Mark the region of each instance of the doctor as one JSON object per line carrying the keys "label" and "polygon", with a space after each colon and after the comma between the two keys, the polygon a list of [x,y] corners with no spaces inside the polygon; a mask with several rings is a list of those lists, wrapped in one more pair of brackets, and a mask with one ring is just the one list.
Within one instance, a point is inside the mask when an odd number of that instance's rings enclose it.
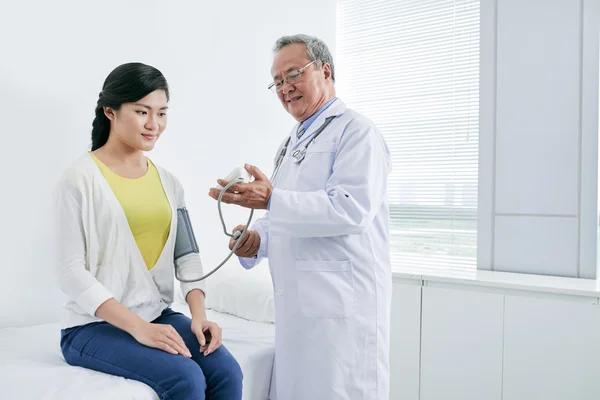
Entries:
{"label": "doctor", "polygon": [[[391,279],[388,224],[387,178],[391,167],[390,154],[383,138],[370,120],[345,106],[335,93],[334,63],[327,47],[320,39],[303,35],[280,37],[274,48],[275,56],[271,71],[273,80],[269,87],[297,122],[278,150],[275,159],[275,175],[271,182],[256,166],[246,166],[255,179],[251,183],[234,185],[222,198],[224,202],[254,209],[268,209],[264,217],[255,222],[236,253],[245,268],[252,268],[264,258],[268,258],[274,287],[276,316],[275,391],[278,400],[336,400],[387,400],[389,396],[389,362]],[[209,195],[216,199],[220,190],[212,188]]]}

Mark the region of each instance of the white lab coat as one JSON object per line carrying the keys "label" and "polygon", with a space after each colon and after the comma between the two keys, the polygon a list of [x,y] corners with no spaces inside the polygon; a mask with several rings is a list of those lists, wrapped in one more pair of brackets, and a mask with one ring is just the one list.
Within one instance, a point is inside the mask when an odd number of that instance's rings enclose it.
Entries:
{"label": "white lab coat", "polygon": [[[389,248],[389,213],[387,197],[387,177],[392,165],[388,148],[374,124],[362,115],[346,108],[343,102],[338,99],[317,118],[298,142],[295,134],[298,124],[292,130],[290,146],[273,183],[275,188],[270,201],[270,210],[251,227],[261,235],[261,247],[255,259],[240,258],[243,267],[250,268],[268,256],[274,286],[276,319],[275,380],[273,389],[277,400],[389,400],[389,366],[391,275]],[[291,155],[295,149],[301,149],[328,116],[337,116],[308,148],[306,158],[299,164],[295,164]]]}

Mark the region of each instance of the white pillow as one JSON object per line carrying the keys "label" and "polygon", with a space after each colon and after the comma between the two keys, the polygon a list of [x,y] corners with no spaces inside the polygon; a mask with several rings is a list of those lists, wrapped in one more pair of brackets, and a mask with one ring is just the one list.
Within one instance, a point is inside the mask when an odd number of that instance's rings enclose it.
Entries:
{"label": "white pillow", "polygon": [[[231,314],[249,320],[261,322],[274,323],[275,319],[273,287],[267,259],[249,270],[244,269],[236,259],[225,265],[206,279],[207,296],[205,305],[207,309]],[[177,280],[176,282],[176,301],[185,303]]]}
{"label": "white pillow", "polygon": [[273,287],[268,264],[266,260],[250,270],[246,270],[236,262],[231,265],[224,266],[225,271],[218,271],[212,276],[208,278],[207,287],[207,307],[213,310],[232,314],[245,319],[253,321],[275,323],[274,297]]}

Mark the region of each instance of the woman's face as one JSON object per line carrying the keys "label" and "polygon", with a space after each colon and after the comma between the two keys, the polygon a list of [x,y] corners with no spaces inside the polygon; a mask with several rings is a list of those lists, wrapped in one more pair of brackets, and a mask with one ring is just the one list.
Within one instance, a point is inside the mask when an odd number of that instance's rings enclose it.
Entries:
{"label": "woman's face", "polygon": [[166,127],[167,123],[167,98],[165,90],[160,89],[153,92],[136,102],[132,103],[125,103],[117,110],[107,107],[103,110],[111,122],[111,126],[109,140],[117,140],[123,144],[131,148],[142,151],[151,151],[154,147],[156,142]]}

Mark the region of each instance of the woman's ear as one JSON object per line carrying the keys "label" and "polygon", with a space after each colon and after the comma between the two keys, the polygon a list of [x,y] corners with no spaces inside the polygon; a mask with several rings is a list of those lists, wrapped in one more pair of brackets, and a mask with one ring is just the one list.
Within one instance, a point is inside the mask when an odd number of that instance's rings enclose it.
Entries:
{"label": "woman's ear", "polygon": [[115,116],[115,111],[113,108],[105,106],[103,108],[105,116],[112,122],[114,122]]}

